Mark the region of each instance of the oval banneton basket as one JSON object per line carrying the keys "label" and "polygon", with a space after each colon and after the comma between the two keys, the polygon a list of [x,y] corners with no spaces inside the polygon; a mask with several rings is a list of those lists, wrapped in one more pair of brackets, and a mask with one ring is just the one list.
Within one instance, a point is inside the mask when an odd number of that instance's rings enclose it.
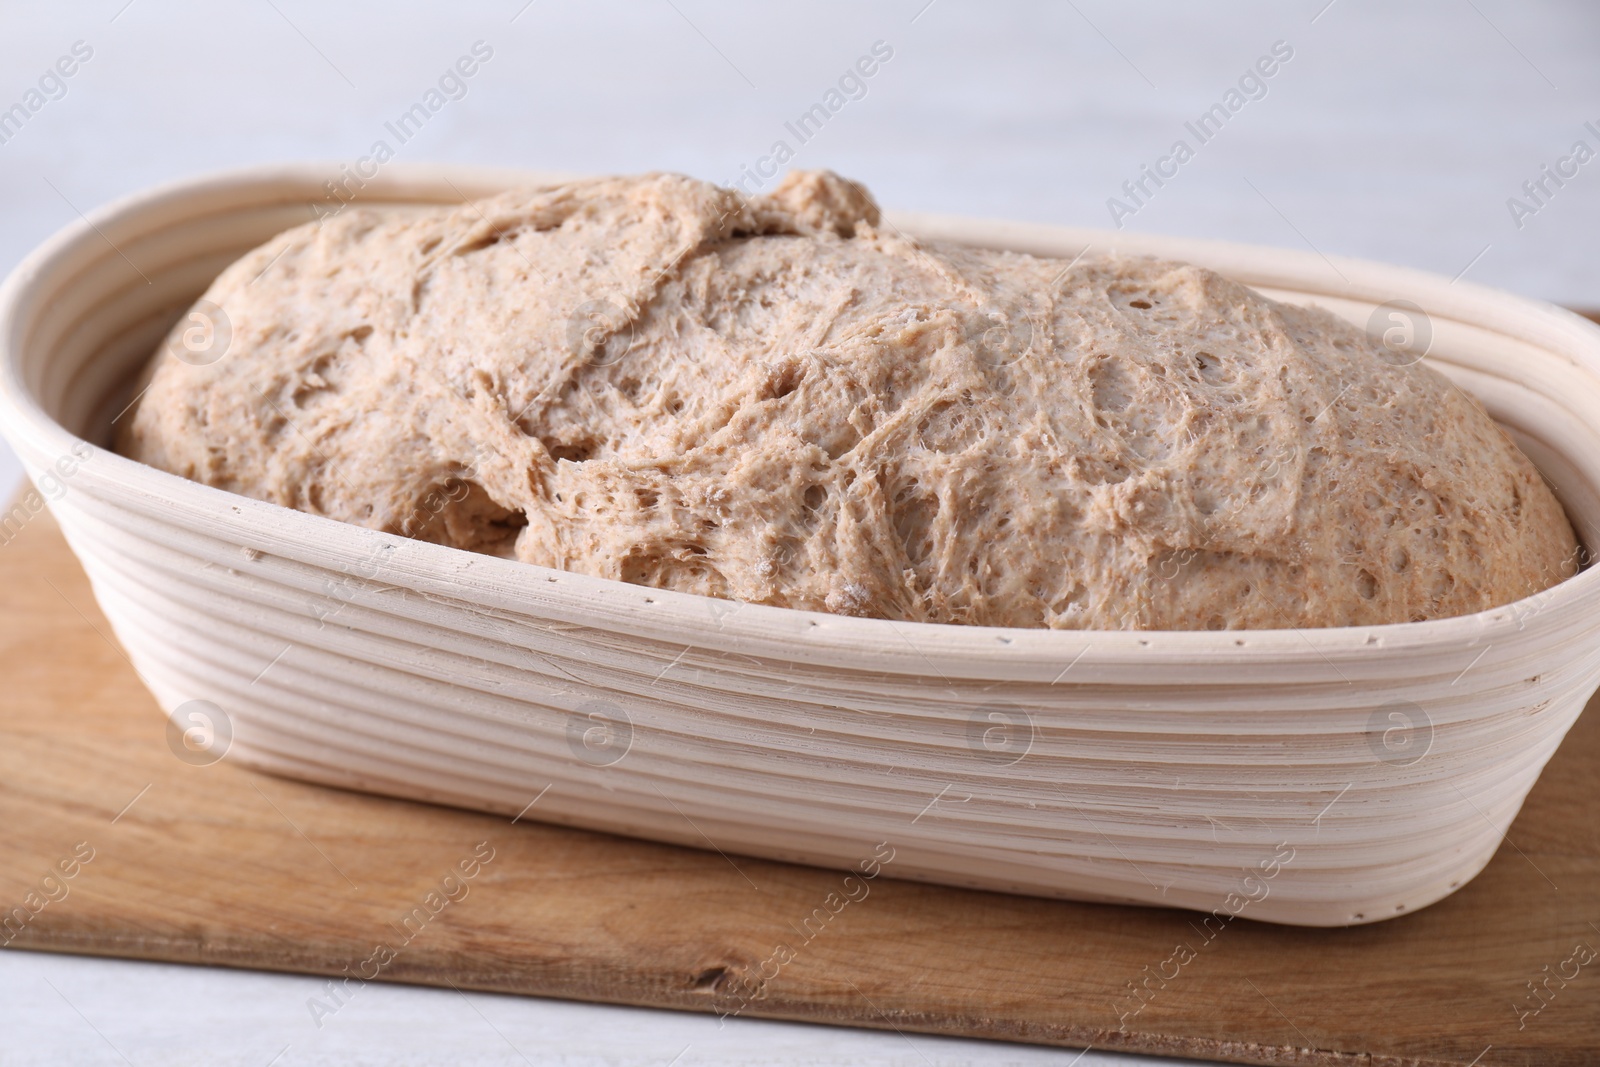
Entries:
{"label": "oval banneton basket", "polygon": [[[39,483],[131,660],[168,713],[193,700],[213,701],[233,725],[232,759],[285,776],[737,853],[848,867],[894,852],[888,875],[1075,899],[1180,906],[1286,924],[1367,923],[1428,905],[1468,881],[1489,861],[1532,784],[1600,680],[1599,575],[1592,569],[1531,599],[1472,616],[1383,627],[1223,632],[1058,632],[897,623],[743,605],[564,573],[369,531],[194,484],[104,450],[137,371],[181,312],[238,255],[312,215],[337,167],[296,164],[189,181],[123,200],[62,231],[24,261],[0,292],[0,410],[7,436]],[[923,236],[1070,258],[1086,250],[1156,254],[1205,264],[1279,299],[1318,304],[1363,325],[1383,302],[1406,299],[1427,310],[1433,364],[1481,399],[1550,479],[1588,546],[1600,539],[1600,328],[1548,305],[1413,271],[1292,251],[1034,226],[890,214],[892,225]],[[360,192],[365,206],[454,202],[552,174],[392,166]]]}

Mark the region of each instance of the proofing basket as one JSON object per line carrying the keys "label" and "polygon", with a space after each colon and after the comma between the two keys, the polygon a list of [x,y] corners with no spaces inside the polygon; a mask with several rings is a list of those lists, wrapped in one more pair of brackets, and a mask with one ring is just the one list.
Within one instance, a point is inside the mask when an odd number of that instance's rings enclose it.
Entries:
{"label": "proofing basket", "polygon": [[[1600,681],[1600,625],[1593,569],[1527,600],[1470,616],[1386,626],[1277,631],[1149,632],[1015,630],[860,619],[727,602],[571,574],[370,531],[205,487],[117,456],[106,449],[135,375],[182,312],[231,261],[276,233],[309,220],[336,166],[263,167],[170,185],[117,202],[59,232],[23,262],[0,290],[0,420],[87,572],[116,635],[161,706],[187,726],[201,708],[231,743],[226,758],[294,778],[737,853],[851,868],[890,854],[886,875],[1076,899],[1177,906],[1297,925],[1373,922],[1430,904],[1470,880],[1490,859],[1536,778]],[[890,213],[891,224],[919,236],[1070,258],[1088,247],[1196,261],[1280,300],[1320,305],[1364,327],[1379,304],[1409,300],[1431,333],[1430,362],[1481,400],[1548,478],[1589,547],[1600,542],[1600,328],[1552,306],[1410,270],[1292,251],[1116,233]],[[367,207],[452,203],[554,175],[391,165],[360,192]]]}

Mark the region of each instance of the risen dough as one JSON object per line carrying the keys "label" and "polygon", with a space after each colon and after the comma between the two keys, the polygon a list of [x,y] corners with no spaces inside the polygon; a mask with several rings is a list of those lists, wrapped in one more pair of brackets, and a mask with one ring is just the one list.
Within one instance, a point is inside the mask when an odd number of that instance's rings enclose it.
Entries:
{"label": "risen dough", "polygon": [[125,454],[204,483],[336,519],[626,582],[765,604],[901,620],[1076,628],[1282,628],[1399,622],[1468,613],[1523,598],[1575,572],[1576,543],[1562,509],[1529,462],[1474,401],[1426,365],[1397,366],[1381,346],[1326,312],[1279,304],[1203,268],[1142,258],[1048,259],[910,240],[884,224],[866,193],[829,173],[796,173],[755,201],[699,181],[662,174],[518,190],[476,203],[403,214],[358,209],[284,233],[229,268],[206,294],[232,321],[226,357],[199,367],[161,353],[120,445]]}

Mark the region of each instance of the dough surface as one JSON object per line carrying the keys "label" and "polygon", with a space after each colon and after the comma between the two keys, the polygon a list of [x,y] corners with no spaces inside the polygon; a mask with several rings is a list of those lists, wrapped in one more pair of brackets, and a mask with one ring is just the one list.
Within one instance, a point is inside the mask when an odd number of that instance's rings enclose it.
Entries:
{"label": "dough surface", "polygon": [[206,293],[232,324],[225,356],[197,367],[161,349],[118,447],[125,455],[206,484],[343,521],[625,582],[762,604],[902,620],[1024,627],[1162,629],[1319,627],[1403,622],[1475,612],[1526,597],[1576,572],[1578,546],[1560,505],[1534,468],[1476,402],[1424,364],[1401,365],[1361,331],[1322,311],[1277,303],[1201,267],[1141,258],[1050,259],[910,240],[885,223],[861,188],[825,172],[796,172],[755,200],[688,178],[662,173],[513,191],[473,204],[400,213],[359,208],[282,234],[227,269]]}

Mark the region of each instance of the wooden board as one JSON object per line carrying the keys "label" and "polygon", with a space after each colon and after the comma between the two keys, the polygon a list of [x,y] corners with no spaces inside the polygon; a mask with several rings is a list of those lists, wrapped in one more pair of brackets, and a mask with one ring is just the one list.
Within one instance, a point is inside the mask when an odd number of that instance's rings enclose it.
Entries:
{"label": "wooden board", "polygon": [[35,515],[0,553],[0,904],[13,918],[11,947],[260,968],[695,1010],[1274,1064],[1589,1064],[1600,1062],[1600,959],[1584,960],[1600,940],[1600,714],[1585,715],[1550,765],[1494,861],[1478,879],[1439,905],[1378,925],[1336,931],[1271,927],[1240,919],[1209,937],[1191,912],[1066,903],[955,890],[722,855],[321,788],[255,774],[228,761],[195,767],[173,755],[162,717],[111,639],[84,577],[46,513]]}

